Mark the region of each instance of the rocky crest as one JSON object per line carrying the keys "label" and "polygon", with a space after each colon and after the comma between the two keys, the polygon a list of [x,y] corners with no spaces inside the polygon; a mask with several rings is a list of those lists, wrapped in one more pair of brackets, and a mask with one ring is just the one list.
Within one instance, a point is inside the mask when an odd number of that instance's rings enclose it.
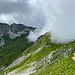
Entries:
{"label": "rocky crest", "polygon": [[18,24],[14,23],[10,25],[5,23],[0,23],[0,37],[2,40],[0,42],[0,46],[4,45],[4,41],[2,37],[4,34],[9,34],[9,36],[11,39],[15,39],[17,37],[22,35],[20,34],[24,34],[28,35],[30,31],[34,31],[35,28],[26,26],[22,24]]}
{"label": "rocky crest", "polygon": [[10,25],[5,23],[0,23],[0,36],[1,36],[5,33],[7,33],[11,34],[9,33],[17,34],[18,32],[22,32],[23,34],[27,34],[29,32],[34,30],[36,28],[26,26],[22,24],[18,24],[14,23]]}

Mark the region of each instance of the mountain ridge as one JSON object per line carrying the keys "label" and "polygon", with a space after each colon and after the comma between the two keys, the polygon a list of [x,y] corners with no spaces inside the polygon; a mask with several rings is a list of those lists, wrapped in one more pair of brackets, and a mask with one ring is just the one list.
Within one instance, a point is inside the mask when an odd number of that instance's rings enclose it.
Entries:
{"label": "mountain ridge", "polygon": [[51,42],[50,38],[50,34],[49,32],[45,34],[40,37],[34,44],[24,51],[23,52],[22,54],[19,59],[17,59],[18,61],[20,58],[24,58],[22,59],[18,62],[19,63],[15,62],[16,60],[14,62],[14,66],[13,63],[8,66],[4,71],[0,73],[2,75],[6,74],[7,75],[70,75],[74,74],[75,70],[75,66],[74,68],[75,62],[72,58],[74,56],[75,50],[75,41],[65,44],[55,44]]}
{"label": "mountain ridge", "polygon": [[11,34],[16,34],[16,36],[18,32],[23,32],[19,34],[27,34],[31,31],[34,31],[35,28],[23,25],[24,24],[18,24],[14,23],[10,25],[5,23],[0,23],[0,36],[1,36],[6,33]]}

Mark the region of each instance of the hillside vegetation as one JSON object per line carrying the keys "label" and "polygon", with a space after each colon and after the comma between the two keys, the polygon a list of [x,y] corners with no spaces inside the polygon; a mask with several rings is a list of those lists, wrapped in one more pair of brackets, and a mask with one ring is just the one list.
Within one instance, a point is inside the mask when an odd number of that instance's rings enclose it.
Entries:
{"label": "hillside vegetation", "polygon": [[[21,53],[26,49],[34,43],[30,42],[32,43],[28,42],[28,39],[25,37],[27,37],[26,33],[24,36],[24,34],[19,37],[18,37],[15,39],[11,39],[10,40],[9,35],[5,34],[4,35],[3,37],[5,41],[5,45],[1,47],[0,48],[0,66],[1,70],[2,70],[9,65],[16,59],[20,57]],[[2,68],[1,69],[1,67],[2,67]]]}
{"label": "hillside vegetation", "polygon": [[[0,72],[0,75],[74,75],[75,73],[75,63],[74,59],[71,59],[74,57],[75,49],[75,41],[71,42],[67,44],[55,44],[51,42],[50,37],[50,33],[45,33],[47,34],[43,35],[40,37],[38,39],[32,46],[27,49],[22,51],[22,52],[18,59],[17,58],[17,63],[16,60],[5,69],[4,71]],[[24,47],[22,48],[24,49]],[[18,49],[20,49],[19,47]]]}

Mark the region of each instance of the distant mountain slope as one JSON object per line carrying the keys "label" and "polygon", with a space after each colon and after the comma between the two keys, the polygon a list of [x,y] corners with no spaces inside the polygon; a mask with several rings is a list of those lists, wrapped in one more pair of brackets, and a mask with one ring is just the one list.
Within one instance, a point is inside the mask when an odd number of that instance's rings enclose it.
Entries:
{"label": "distant mountain slope", "polygon": [[47,34],[43,35],[39,38],[38,39],[35,43],[36,44],[34,44],[23,52],[21,56],[11,64],[3,71],[0,73],[0,75],[6,75],[4,74],[9,75],[74,75],[75,73],[75,62],[74,60],[75,56],[74,58],[75,48],[75,41],[71,42],[67,44],[61,45],[62,44],[58,45],[60,44],[56,45],[58,44],[53,44],[50,39],[50,33],[45,33]]}
{"label": "distant mountain slope", "polygon": [[26,32],[33,31],[35,28],[27,26],[23,24],[18,24],[14,23],[10,25],[5,23],[0,23],[0,35],[6,33],[13,32],[11,33],[17,34],[19,32],[25,31]]}

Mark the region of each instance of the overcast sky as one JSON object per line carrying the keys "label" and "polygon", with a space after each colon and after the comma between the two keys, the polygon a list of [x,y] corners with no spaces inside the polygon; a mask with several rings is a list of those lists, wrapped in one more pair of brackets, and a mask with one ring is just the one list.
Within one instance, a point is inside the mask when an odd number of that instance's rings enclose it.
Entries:
{"label": "overcast sky", "polygon": [[38,3],[37,4],[36,0],[0,0],[0,22],[5,22],[10,24],[14,22],[19,23],[24,23],[22,24],[30,25],[36,27],[42,26],[44,23],[44,19],[45,21],[44,16],[42,10],[40,9]]}

